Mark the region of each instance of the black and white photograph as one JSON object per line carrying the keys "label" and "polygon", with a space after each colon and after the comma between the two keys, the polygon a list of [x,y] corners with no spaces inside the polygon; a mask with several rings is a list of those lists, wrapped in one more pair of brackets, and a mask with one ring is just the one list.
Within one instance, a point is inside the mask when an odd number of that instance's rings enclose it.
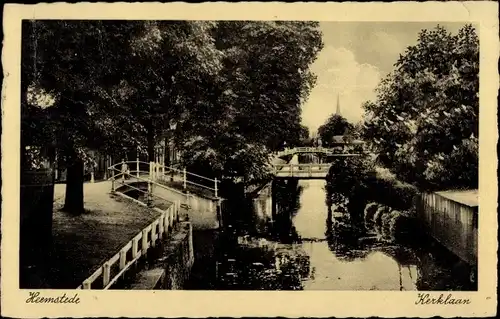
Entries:
{"label": "black and white photograph", "polygon": [[[496,215],[494,210],[479,208],[479,197],[496,195],[480,188],[479,134],[487,134],[479,120],[483,111],[496,121],[495,109],[486,110],[480,97],[481,25],[479,21],[398,21],[271,19],[74,19],[24,18],[20,21],[19,120],[20,142],[17,167],[19,218],[18,229],[18,288],[29,293],[25,303],[79,303],[84,293],[109,290],[262,291],[413,291],[412,305],[438,304],[459,306],[471,304],[469,294],[479,292],[481,260],[478,254],[481,214]],[[496,145],[496,127],[491,128],[490,145]],[[496,158],[480,164],[496,167]],[[55,288],[66,293],[44,295]],[[2,144],[8,142],[3,130]]]}

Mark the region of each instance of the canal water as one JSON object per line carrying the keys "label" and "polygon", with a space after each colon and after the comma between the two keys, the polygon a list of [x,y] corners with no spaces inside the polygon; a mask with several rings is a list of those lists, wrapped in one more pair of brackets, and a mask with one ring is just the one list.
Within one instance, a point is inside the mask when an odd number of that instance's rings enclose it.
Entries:
{"label": "canal water", "polygon": [[[330,211],[326,205],[325,180],[302,180],[275,183],[274,188],[269,185],[259,192],[258,196],[243,204],[239,201],[228,207],[228,221],[217,241],[197,264],[189,289],[258,290],[472,290],[465,271],[456,257],[423,236],[418,236],[409,241],[399,242],[385,230],[351,221],[348,212],[339,212],[334,205]],[[213,239],[197,233],[194,247],[206,246]]]}

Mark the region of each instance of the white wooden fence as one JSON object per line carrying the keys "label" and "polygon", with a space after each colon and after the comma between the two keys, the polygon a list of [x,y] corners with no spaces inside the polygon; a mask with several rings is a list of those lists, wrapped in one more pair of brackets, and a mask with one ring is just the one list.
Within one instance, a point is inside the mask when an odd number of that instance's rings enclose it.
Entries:
{"label": "white wooden fence", "polygon": [[[178,201],[173,204],[165,211],[155,207],[153,209],[161,213],[160,217],[155,220],[136,235],[113,256],[103,264],[76,289],[92,289],[92,284],[101,278],[103,289],[108,289],[118,281],[118,279],[128,271],[132,265],[138,261],[141,256],[145,256],[150,247],[155,247],[158,239],[162,239],[168,235],[169,227],[172,228],[179,218],[180,202]],[[116,193],[119,195],[134,201],[143,206],[147,205],[121,193]],[[112,274],[111,268],[119,262],[118,273]],[[190,239],[190,254],[193,255],[192,239]],[[131,249],[131,258],[128,253]],[[139,242],[141,242],[141,246],[139,250]]]}

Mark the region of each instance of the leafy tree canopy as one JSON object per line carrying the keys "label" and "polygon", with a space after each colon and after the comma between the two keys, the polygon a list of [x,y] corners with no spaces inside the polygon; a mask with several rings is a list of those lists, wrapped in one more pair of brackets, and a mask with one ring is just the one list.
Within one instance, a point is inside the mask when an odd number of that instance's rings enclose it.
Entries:
{"label": "leafy tree canopy", "polygon": [[303,22],[260,22],[217,22],[212,29],[215,45],[222,55],[222,69],[217,77],[210,82],[210,90],[203,99],[204,107],[195,109],[182,127],[185,159],[189,164],[204,163],[227,176],[242,176],[249,180],[262,178],[268,173],[269,152],[283,146],[284,142],[288,145],[297,145],[308,136],[308,130],[301,123],[301,106],[314,84],[315,77],[310,73],[309,68],[322,46],[321,35],[317,23]]}
{"label": "leafy tree canopy", "polygon": [[332,114],[328,119],[325,124],[324,124],[318,128],[318,134],[322,141],[324,146],[329,146],[333,141],[333,136],[344,135],[353,130],[354,126],[350,123],[343,117],[337,114]]}
{"label": "leafy tree canopy", "polygon": [[478,168],[479,54],[479,46],[478,37],[475,30],[471,25],[466,25],[454,36],[438,25],[434,30],[423,30],[419,35],[417,44],[407,48],[395,65],[396,69],[383,80],[377,89],[377,100],[364,103],[365,115],[365,122],[363,134],[367,140],[371,140],[374,150],[379,153],[381,162],[400,178],[426,189],[463,187],[476,188],[478,184]]}
{"label": "leafy tree canopy", "polygon": [[83,160],[91,161],[88,150],[102,150],[111,154],[120,154],[126,146],[130,149],[147,143],[150,157],[155,139],[173,122],[182,122],[188,105],[192,109],[200,108],[201,89],[210,90],[202,85],[217,75],[220,69],[219,56],[209,32],[211,25],[205,22],[93,21],[38,21],[23,22],[22,75],[22,145],[46,147],[57,149],[59,154],[68,164],[66,207],[73,211],[83,211]]}

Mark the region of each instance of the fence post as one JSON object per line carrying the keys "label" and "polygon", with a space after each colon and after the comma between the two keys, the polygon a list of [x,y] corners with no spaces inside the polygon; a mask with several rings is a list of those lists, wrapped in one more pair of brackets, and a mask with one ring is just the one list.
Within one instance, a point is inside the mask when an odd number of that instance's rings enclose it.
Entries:
{"label": "fence post", "polygon": [[120,270],[123,270],[125,268],[126,264],[126,250],[122,249],[120,252],[119,257],[120,255],[119,264]]}
{"label": "fence post", "polygon": [[109,284],[110,280],[110,266],[109,262],[105,262],[103,265],[103,288],[104,288]]}
{"label": "fence post", "polygon": [[218,195],[218,182],[217,178],[214,179],[215,183],[215,196],[217,199]]}
{"label": "fence post", "polygon": [[194,262],[194,256],[193,237],[193,228],[191,222],[189,224],[188,242],[189,248],[189,262],[191,266]]}
{"label": "fence post", "polygon": [[153,167],[154,163],[152,162],[150,162],[149,165],[149,177],[151,180],[153,173]]}
{"label": "fence post", "polygon": [[156,246],[156,223],[153,223],[151,229],[151,246],[154,247]]}
{"label": "fence post", "polygon": [[183,168],[183,187],[185,191],[187,187],[186,172],[186,168]]}
{"label": "fence post", "polygon": [[174,223],[174,217],[176,208],[176,204],[172,205],[174,206],[170,206],[168,211],[169,213],[168,223],[168,227],[172,227]]}
{"label": "fence post", "polygon": [[95,183],[94,172],[92,169],[91,174],[91,178],[90,182],[93,183]]}
{"label": "fence post", "polygon": [[147,229],[143,229],[142,233],[142,237],[141,254],[142,256],[146,256],[148,248],[148,241],[147,236],[148,234]]}
{"label": "fence post", "polygon": [[164,237],[165,229],[164,231],[165,220],[166,212],[162,213],[158,224],[159,228],[158,233],[159,239],[162,239]]}
{"label": "fence post", "polygon": [[176,211],[177,216],[176,217],[177,221],[179,221],[180,212],[181,204],[180,200],[178,200],[177,203],[177,213]]}
{"label": "fence post", "polygon": [[147,200],[147,205],[150,206],[152,205],[152,185],[151,180],[148,180],[148,188],[147,197],[146,202]]}
{"label": "fence post", "polygon": [[91,289],[91,282],[89,280],[85,280],[82,285],[83,287],[83,289]]}
{"label": "fence post", "polygon": [[153,164],[153,180],[156,180],[157,175],[158,165],[156,161]]}
{"label": "fence post", "polygon": [[165,218],[163,222],[164,222],[164,227],[165,237],[168,233],[170,224],[170,215],[171,207],[176,204],[175,203],[174,201],[174,204],[171,206],[166,210]]}
{"label": "fence post", "polygon": [[138,254],[138,241],[135,236],[134,240],[133,238],[132,247],[132,257],[134,260],[137,256]]}

